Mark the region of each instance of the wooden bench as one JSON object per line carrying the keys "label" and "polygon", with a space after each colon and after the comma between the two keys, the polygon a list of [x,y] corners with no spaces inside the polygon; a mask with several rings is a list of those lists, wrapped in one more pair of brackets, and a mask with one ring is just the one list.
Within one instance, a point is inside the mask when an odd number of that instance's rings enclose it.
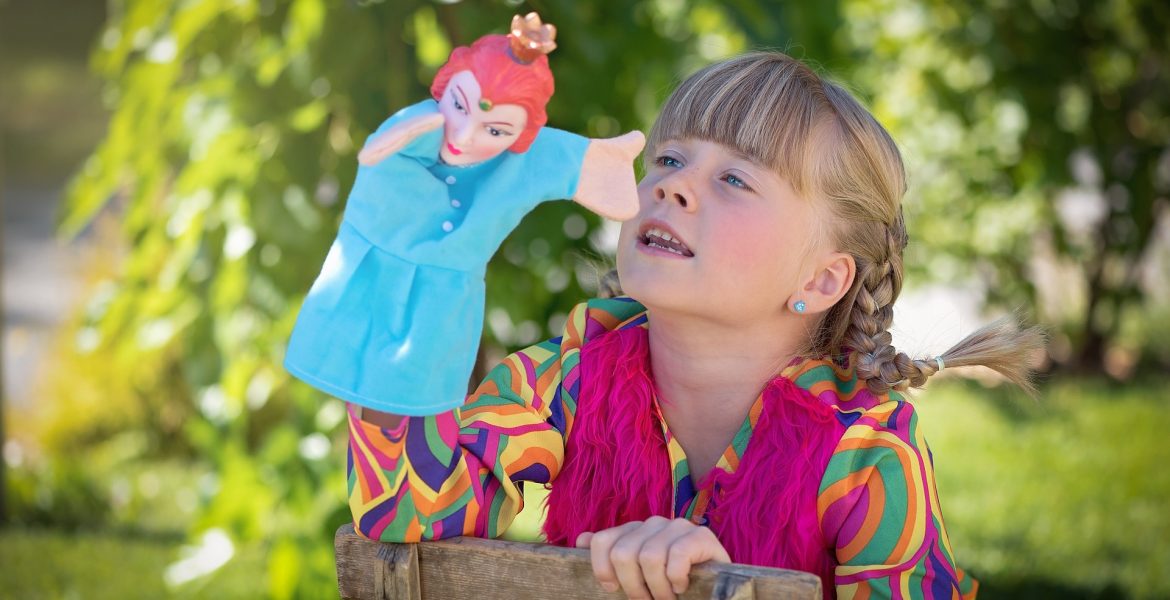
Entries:
{"label": "wooden bench", "polygon": [[[464,537],[413,544],[382,543],[361,538],[349,523],[336,531],[335,544],[340,597],[349,600],[455,600],[596,599],[612,600],[626,597],[622,592],[609,593],[600,588],[593,576],[588,550],[521,542]],[[734,600],[767,599],[822,600],[821,581],[814,575],[798,571],[733,564],[703,564],[692,569],[690,587],[680,598],[685,600],[716,599]]]}

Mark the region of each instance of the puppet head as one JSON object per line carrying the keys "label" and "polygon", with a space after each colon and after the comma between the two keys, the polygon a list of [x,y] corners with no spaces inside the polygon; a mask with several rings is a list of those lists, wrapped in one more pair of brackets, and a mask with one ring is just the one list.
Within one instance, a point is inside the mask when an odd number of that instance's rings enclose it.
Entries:
{"label": "puppet head", "polygon": [[487,159],[506,149],[518,153],[526,151],[547,119],[545,108],[555,89],[546,54],[554,48],[555,28],[540,23],[540,18],[531,12],[526,18],[514,17],[510,35],[488,35],[480,38],[469,47],[459,47],[453,50],[447,63],[438,70],[431,87],[432,96],[440,103],[440,109],[448,118],[445,133],[444,159],[457,164],[467,164]]}

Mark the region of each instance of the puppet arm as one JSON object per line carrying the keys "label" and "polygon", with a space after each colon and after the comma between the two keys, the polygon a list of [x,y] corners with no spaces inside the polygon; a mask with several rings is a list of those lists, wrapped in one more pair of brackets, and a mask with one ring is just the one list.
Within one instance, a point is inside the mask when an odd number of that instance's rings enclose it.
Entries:
{"label": "puppet arm", "polygon": [[592,139],[586,151],[574,200],[590,210],[608,218],[620,221],[630,219],[638,213],[639,205],[632,162],[642,150],[646,137],[639,131],[632,131],[616,138]]}
{"label": "puppet arm", "polygon": [[358,154],[359,163],[366,166],[376,165],[387,157],[401,149],[415,138],[422,134],[442,126],[445,120],[441,113],[434,112],[405,119],[393,125],[381,133],[370,139]]}

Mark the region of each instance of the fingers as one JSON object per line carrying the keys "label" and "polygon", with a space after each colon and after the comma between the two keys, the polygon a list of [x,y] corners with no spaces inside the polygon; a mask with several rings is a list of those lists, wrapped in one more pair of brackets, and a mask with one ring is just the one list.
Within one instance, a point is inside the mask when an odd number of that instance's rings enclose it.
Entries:
{"label": "fingers", "polygon": [[681,593],[689,582],[688,578],[689,570],[683,574],[681,581],[669,578],[666,568],[670,551],[679,539],[685,539],[686,535],[697,527],[686,519],[676,518],[645,540],[638,555],[638,560],[645,583],[655,599],[669,598],[673,600],[676,593]]}
{"label": "fingers", "polygon": [[674,591],[681,594],[686,591],[689,584],[689,574],[693,565],[708,561],[723,562],[727,563],[731,562],[729,555],[710,528],[696,526],[681,537],[673,540],[667,552],[665,576],[670,582]]}
{"label": "fingers", "polygon": [[711,560],[730,562],[728,554],[711,530],[681,518],[671,520],[655,515],[644,522],[632,522],[596,533],[586,532],[577,537],[576,546],[589,548],[595,576],[604,589],[613,592],[622,589],[629,598],[647,598],[675,600],[677,593],[683,593],[689,585],[689,576],[692,565]]}
{"label": "fingers", "polygon": [[610,552],[616,542],[624,535],[642,526],[640,521],[632,521],[616,527],[597,532],[590,536],[590,555],[594,574],[601,586],[607,591],[615,591],[620,588],[617,576],[611,561]]}
{"label": "fingers", "polygon": [[[670,525],[670,520],[657,516],[652,516],[637,528],[624,535],[614,543],[608,554],[618,581],[629,598],[671,598],[669,589],[664,590],[667,596],[654,595],[648,587],[643,569],[642,552],[645,541]],[[650,570],[665,568],[665,560],[655,566],[649,558]],[[655,578],[660,587],[664,577],[656,576]]]}

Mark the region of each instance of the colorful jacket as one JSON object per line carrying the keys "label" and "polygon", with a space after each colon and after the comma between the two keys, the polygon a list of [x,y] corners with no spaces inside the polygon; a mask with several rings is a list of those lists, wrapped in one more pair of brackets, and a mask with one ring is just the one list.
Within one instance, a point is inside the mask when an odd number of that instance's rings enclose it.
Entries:
{"label": "colorful jacket", "polygon": [[[416,541],[458,536],[498,537],[506,530],[523,505],[522,482],[552,484],[563,467],[568,436],[572,435],[581,385],[581,347],[602,334],[618,328],[650,326],[644,306],[628,298],[581,302],[569,314],[563,335],[517,352],[495,367],[462,407],[437,415],[405,419],[392,431],[364,422],[350,408],[349,499],[357,531],[368,538],[389,541]],[[955,566],[935,487],[932,459],[912,406],[893,393],[875,398],[846,364],[807,359],[788,365],[780,375],[832,408],[844,431],[830,456],[817,492],[817,512],[823,537],[835,548],[834,584],[838,598],[903,597],[908,598],[973,597],[978,584]],[[658,413],[670,460],[672,517],[684,517],[702,525],[712,499],[712,487],[694,486],[682,448]],[[715,469],[734,473],[746,450],[762,408],[762,393]]]}

